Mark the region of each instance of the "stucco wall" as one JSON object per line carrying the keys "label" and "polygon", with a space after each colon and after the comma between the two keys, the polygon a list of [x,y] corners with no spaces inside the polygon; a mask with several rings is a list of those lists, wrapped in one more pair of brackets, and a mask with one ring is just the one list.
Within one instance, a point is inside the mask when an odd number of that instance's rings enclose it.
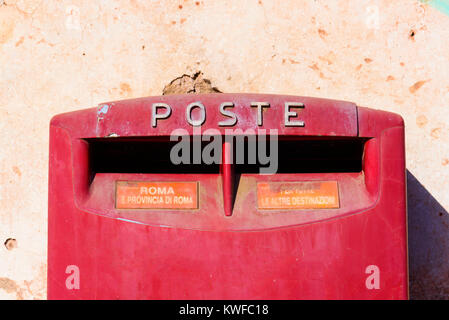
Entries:
{"label": "stucco wall", "polygon": [[17,240],[17,247],[12,243],[0,247],[0,298],[46,299],[46,240],[48,148],[48,123],[53,114],[94,106],[101,102],[141,96],[159,95],[168,83],[180,75],[200,72],[222,92],[244,92],[304,95],[353,101],[359,105],[401,113],[406,123],[409,212],[410,289],[412,298],[449,298],[449,144],[449,18],[442,10],[416,0],[289,1],[259,0],[229,1],[138,1],[86,1],[0,0],[0,242],[12,237]]}

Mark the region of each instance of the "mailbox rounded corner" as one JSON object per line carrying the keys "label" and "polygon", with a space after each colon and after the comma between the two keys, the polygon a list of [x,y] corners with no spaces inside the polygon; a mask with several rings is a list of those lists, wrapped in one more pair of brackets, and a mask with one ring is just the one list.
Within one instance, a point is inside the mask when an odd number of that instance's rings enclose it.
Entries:
{"label": "mailbox rounded corner", "polygon": [[382,131],[389,128],[396,127],[404,127],[405,123],[403,117],[399,114],[387,111],[374,109],[360,106],[357,106],[359,133],[359,137],[370,137],[379,136]]}

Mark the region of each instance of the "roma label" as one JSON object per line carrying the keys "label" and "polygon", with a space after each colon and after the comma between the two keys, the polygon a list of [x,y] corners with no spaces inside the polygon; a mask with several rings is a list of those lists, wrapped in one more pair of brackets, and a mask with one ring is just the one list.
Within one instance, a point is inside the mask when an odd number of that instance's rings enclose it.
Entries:
{"label": "roma label", "polygon": [[198,182],[151,182],[129,181],[116,181],[116,209],[198,209]]}

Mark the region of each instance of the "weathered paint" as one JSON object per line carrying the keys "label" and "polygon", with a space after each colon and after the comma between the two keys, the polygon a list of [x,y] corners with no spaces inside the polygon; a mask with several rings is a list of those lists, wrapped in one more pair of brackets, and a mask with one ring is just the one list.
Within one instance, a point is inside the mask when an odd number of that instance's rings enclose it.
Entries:
{"label": "weathered paint", "polygon": [[98,111],[97,114],[99,118],[102,117],[107,114],[108,110],[109,110],[110,106],[106,104],[101,104],[103,105],[99,105]]}

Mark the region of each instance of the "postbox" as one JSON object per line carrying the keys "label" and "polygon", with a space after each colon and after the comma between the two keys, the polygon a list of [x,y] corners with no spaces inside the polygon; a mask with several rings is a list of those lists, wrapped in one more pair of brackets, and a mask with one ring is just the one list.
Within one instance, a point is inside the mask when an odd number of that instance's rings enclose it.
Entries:
{"label": "postbox", "polygon": [[408,299],[408,287],[404,124],[400,115],[358,106],[349,102],[297,96],[257,94],[208,94],[160,96],[104,103],[94,108],[57,115],[50,122],[48,238],[48,299]]}

